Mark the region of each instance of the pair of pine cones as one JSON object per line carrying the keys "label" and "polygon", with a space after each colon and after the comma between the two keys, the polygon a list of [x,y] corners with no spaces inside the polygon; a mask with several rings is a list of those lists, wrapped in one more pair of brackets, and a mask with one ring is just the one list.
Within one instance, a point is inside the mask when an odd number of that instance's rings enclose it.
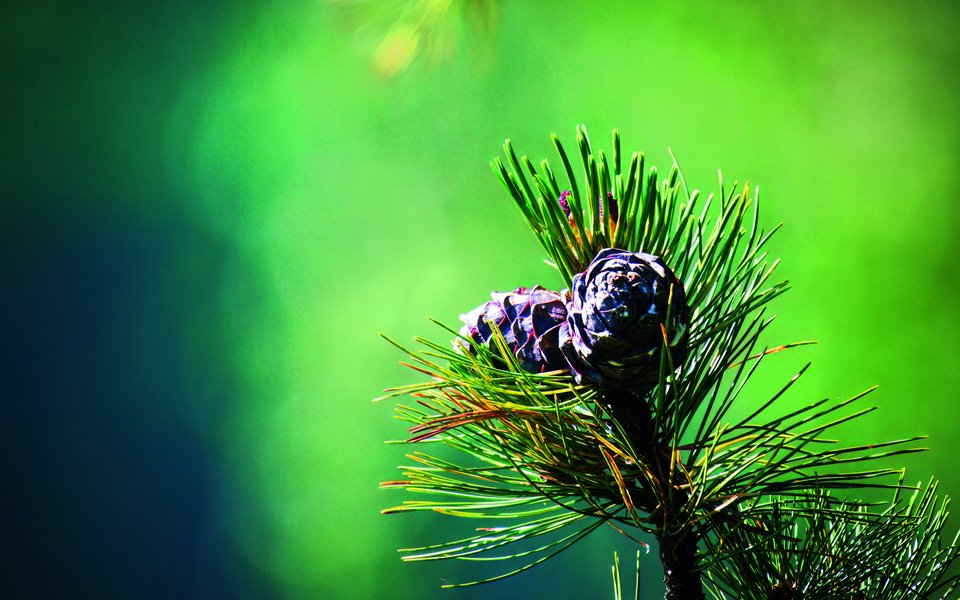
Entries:
{"label": "pair of pine cones", "polygon": [[463,339],[455,343],[476,354],[475,346],[485,346],[495,352],[493,327],[498,328],[521,368],[533,373],[568,371],[578,383],[589,382],[601,387],[614,389],[649,388],[659,380],[661,353],[666,348],[673,365],[678,366],[686,359],[689,335],[690,313],[682,283],[658,256],[608,248],[600,251],[584,271],[574,276],[571,289],[557,292],[538,286],[491,294],[492,300],[461,316],[464,325],[460,332]]}

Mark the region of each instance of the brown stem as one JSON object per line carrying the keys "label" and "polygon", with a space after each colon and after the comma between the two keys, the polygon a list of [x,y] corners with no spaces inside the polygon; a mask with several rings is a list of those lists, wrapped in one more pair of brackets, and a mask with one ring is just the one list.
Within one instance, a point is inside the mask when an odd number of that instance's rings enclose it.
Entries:
{"label": "brown stem", "polygon": [[664,581],[666,589],[665,600],[704,600],[705,596],[703,591],[700,573],[696,569],[698,564],[696,540],[690,537],[675,539],[667,534],[658,538],[660,546],[660,556],[664,570]]}
{"label": "brown stem", "polygon": [[[687,493],[675,487],[670,494],[660,493],[660,497],[667,496],[671,499],[668,505],[648,508],[662,511],[663,519],[661,528],[657,536],[664,570],[665,600],[705,600],[700,574],[698,570],[697,541],[688,531],[678,529],[677,516],[687,502]],[[654,430],[654,422],[646,394],[622,390],[606,390],[603,396],[604,402],[611,413],[623,429],[640,458],[649,465],[662,491],[676,483],[670,480],[669,453],[661,442],[660,432]]]}

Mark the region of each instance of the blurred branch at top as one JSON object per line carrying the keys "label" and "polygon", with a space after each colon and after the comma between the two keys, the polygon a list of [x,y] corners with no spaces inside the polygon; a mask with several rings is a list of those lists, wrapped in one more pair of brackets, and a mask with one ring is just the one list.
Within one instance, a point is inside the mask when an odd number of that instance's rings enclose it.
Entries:
{"label": "blurred branch at top", "polygon": [[499,11],[499,0],[329,0],[351,23],[357,36],[364,41],[365,52],[369,52],[371,64],[378,76],[391,78],[403,73],[421,54],[431,65],[452,60],[465,39],[470,36],[478,40],[486,40],[495,29]]}

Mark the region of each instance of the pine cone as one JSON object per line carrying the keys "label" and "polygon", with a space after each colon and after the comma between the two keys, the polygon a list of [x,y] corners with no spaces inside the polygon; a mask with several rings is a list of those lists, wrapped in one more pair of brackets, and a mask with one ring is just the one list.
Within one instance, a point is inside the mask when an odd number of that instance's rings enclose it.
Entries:
{"label": "pine cone", "polygon": [[[536,285],[531,291],[523,287],[507,293],[492,292],[492,300],[459,317],[465,324],[460,333],[464,338],[471,339],[475,345],[484,345],[497,354],[490,323],[496,324],[509,347],[514,353],[521,367],[530,372],[537,373],[567,368],[567,364],[559,348],[558,331],[566,318],[565,297],[560,293],[552,291]],[[470,344],[469,351],[476,353],[475,348]]]}
{"label": "pine cone", "polygon": [[686,358],[689,333],[689,310],[681,282],[659,257],[609,248],[600,251],[585,271],[574,276],[571,290],[572,298],[567,307],[567,318],[559,333],[561,349],[578,383],[586,378],[601,386],[610,388],[649,387],[658,381],[661,351],[665,339],[661,327],[665,328],[669,351],[675,366]]}

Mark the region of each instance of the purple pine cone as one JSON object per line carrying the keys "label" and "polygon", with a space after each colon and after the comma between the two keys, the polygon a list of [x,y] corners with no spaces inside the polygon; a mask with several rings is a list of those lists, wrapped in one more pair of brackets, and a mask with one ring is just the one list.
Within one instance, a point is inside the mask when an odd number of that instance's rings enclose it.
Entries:
{"label": "purple pine cone", "polygon": [[567,319],[559,333],[561,348],[578,383],[586,378],[601,386],[610,388],[649,387],[657,382],[664,338],[661,326],[665,329],[668,347],[674,366],[679,364],[686,358],[690,314],[681,282],[659,257],[609,248],[600,251],[585,271],[576,275],[572,283],[572,298],[567,307]]}
{"label": "purple pine cone", "polygon": [[[514,353],[520,365],[529,372],[538,373],[568,368],[559,346],[559,330],[567,316],[564,295],[536,285],[533,289],[519,288],[511,292],[491,294],[492,300],[461,316],[464,326],[460,332],[463,337],[472,340],[475,345],[485,345],[497,353],[490,323],[497,325],[509,347]],[[468,348],[475,353],[473,345]]]}

